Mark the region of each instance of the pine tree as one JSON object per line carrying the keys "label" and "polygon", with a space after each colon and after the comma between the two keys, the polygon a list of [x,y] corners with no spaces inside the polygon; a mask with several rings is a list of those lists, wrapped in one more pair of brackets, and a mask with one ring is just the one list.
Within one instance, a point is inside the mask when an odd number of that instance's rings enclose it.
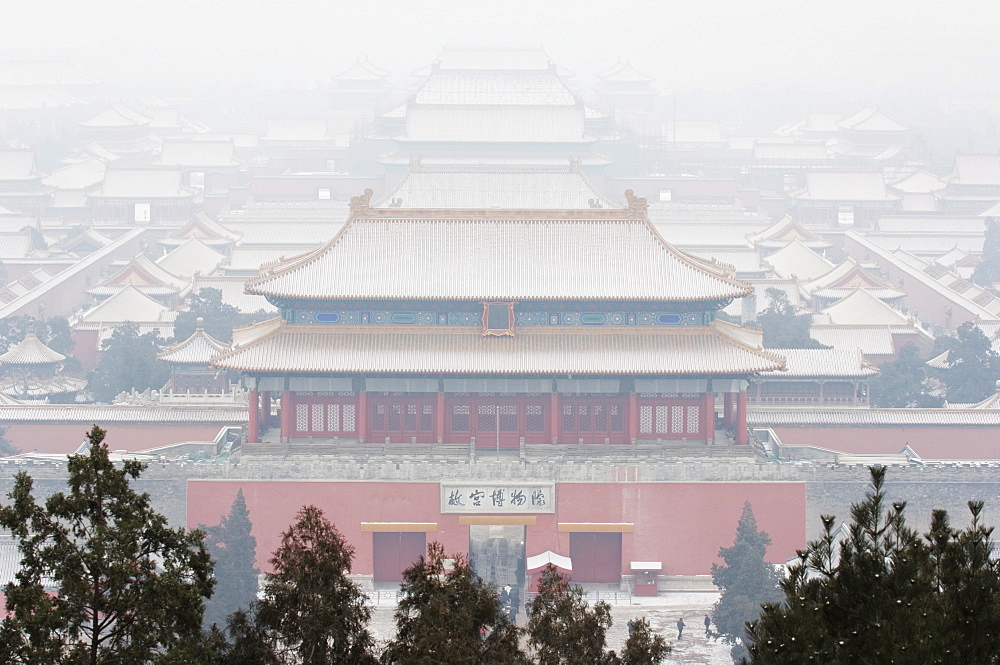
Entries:
{"label": "pine tree", "polygon": [[527,665],[528,661],[519,646],[519,631],[501,611],[496,589],[482,580],[473,570],[467,558],[461,555],[446,559],[442,545],[436,542],[428,545],[428,553],[403,573],[402,596],[395,614],[397,638],[388,644],[382,655],[384,665],[457,665],[467,663],[489,663],[499,665]]}
{"label": "pine tree", "polygon": [[343,536],[316,506],[305,506],[297,513],[296,520],[282,536],[281,543],[270,562],[273,572],[267,574],[264,595],[259,607],[259,623],[285,651],[285,657],[305,665],[353,665],[376,662],[371,653],[373,641],[367,627],[372,614],[366,596],[358,585],[349,578],[354,551]]}
{"label": "pine tree", "polygon": [[528,627],[529,642],[535,654],[535,660],[538,665],[574,665],[580,663],[592,663],[596,665],[613,665],[619,662],[614,652],[605,650],[606,634],[612,624],[611,609],[607,603],[600,601],[589,607],[584,597],[583,588],[574,585],[554,567],[549,565],[542,572],[536,597],[532,602]]}
{"label": "pine tree", "polygon": [[973,522],[961,532],[951,528],[945,511],[933,512],[931,529],[922,539],[904,523],[905,502],[888,502],[885,490],[885,468],[871,468],[871,487],[864,501],[852,506],[852,518],[839,541],[834,517],[824,516],[822,537],[808,544],[781,584],[784,602],[766,604],[760,618],[748,628],[750,663],[769,665],[812,662],[837,664],[872,663],[975,663],[983,665],[1000,662],[995,640],[1000,630],[1000,566],[989,557],[992,530],[981,525],[982,502],[969,502]]}
{"label": "pine tree", "polygon": [[927,381],[927,367],[925,361],[920,357],[918,348],[913,343],[908,343],[900,349],[895,360],[883,363],[879,368],[880,374],[873,379],[871,386],[872,404],[877,407],[894,408],[920,408],[939,407],[944,400],[931,394]]}
{"label": "pine tree", "polygon": [[763,343],[765,348],[829,348],[811,337],[809,331],[813,317],[808,314],[797,314],[786,293],[780,289],[768,288],[765,293],[771,302],[770,306],[759,313],[756,320],[756,325],[763,331]]}
{"label": "pine tree", "polygon": [[972,280],[977,284],[989,288],[995,283],[1000,282],[1000,221],[988,216],[985,221],[985,235],[982,262],[974,269]]}
{"label": "pine tree", "polygon": [[620,660],[622,665],[659,665],[672,650],[663,637],[651,631],[648,621],[644,617],[633,621],[631,632],[625,644]]}
{"label": "pine tree", "polygon": [[722,565],[713,564],[712,571],[713,583],[723,591],[713,610],[713,620],[719,633],[735,645],[733,650],[734,658],[744,655],[741,643],[747,639],[744,628],[747,622],[757,618],[764,603],[776,601],[780,596],[779,584],[780,576],[765,559],[766,551],[771,542],[768,533],[758,530],[751,504],[748,500],[744,505],[732,546],[720,548],[719,557],[726,563]]}
{"label": "pine tree", "polygon": [[994,392],[996,379],[1000,378],[1000,356],[992,350],[991,342],[979,327],[969,321],[958,327],[956,340],[951,344],[948,357],[948,368],[940,371],[940,376],[947,386],[946,392],[948,401],[954,403],[967,403],[980,401]]}
{"label": "pine tree", "polygon": [[131,322],[117,327],[109,338],[102,343],[102,355],[90,378],[90,388],[98,401],[110,403],[118,393],[132,390],[143,391],[150,388],[158,390],[164,385],[169,377],[169,368],[167,364],[156,359],[156,355],[163,342],[154,331],[140,335],[137,326]]}
{"label": "pine tree", "polygon": [[129,486],[145,468],[139,461],[127,460],[118,468],[109,458],[104,431],[95,426],[88,435],[90,451],[68,458],[68,491],[53,494],[41,506],[32,495],[32,478],[23,472],[16,476],[9,504],[0,508],[0,526],[9,530],[17,541],[22,560],[15,581],[5,586],[9,615],[0,626],[0,662],[34,664],[141,664],[153,662],[163,653],[199,638],[204,599],[212,593],[211,564],[200,532],[168,528],[166,519],[151,508],[149,495],[138,493]]}
{"label": "pine tree", "polygon": [[216,583],[214,593],[206,604],[204,619],[205,628],[215,625],[222,627],[226,626],[227,618],[236,611],[249,609],[257,598],[259,570],[254,567],[256,546],[256,538],[251,534],[252,526],[243,493],[240,488],[227,516],[216,526],[202,528],[206,534],[206,544],[213,561]]}

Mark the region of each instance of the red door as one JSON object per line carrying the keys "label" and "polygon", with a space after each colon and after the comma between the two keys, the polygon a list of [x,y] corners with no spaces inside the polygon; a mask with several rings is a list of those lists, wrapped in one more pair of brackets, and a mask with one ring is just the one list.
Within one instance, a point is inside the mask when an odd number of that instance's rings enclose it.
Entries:
{"label": "red door", "polygon": [[570,556],[572,563],[572,581],[576,583],[619,583],[621,578],[621,550],[622,540],[621,533],[591,532],[570,533]]}
{"label": "red door", "polygon": [[559,397],[560,421],[560,443],[613,444],[625,444],[626,440],[624,425],[626,409],[626,398],[620,394],[608,395],[578,395],[564,394]]}
{"label": "red door", "polygon": [[403,571],[412,566],[420,556],[426,555],[426,532],[373,532],[373,582],[401,583]]}
{"label": "red door", "polygon": [[368,405],[371,440],[378,442],[387,441],[391,443],[436,443],[435,424],[436,394],[381,394],[369,396]]}
{"label": "red door", "polygon": [[495,448],[498,444],[502,448],[518,448],[522,436],[526,443],[544,443],[548,433],[547,405],[548,395],[532,394],[506,394],[468,393],[449,395],[446,405],[446,416],[447,440],[457,443],[468,443],[475,436],[477,448]]}

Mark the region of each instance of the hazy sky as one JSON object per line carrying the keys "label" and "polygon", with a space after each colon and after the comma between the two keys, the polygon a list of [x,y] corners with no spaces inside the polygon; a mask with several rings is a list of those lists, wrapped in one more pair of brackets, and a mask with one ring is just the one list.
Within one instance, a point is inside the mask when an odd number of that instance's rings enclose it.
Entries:
{"label": "hazy sky", "polygon": [[3,56],[71,55],[104,78],[128,77],[153,81],[161,77],[303,83],[322,81],[346,67],[358,55],[367,55],[375,63],[400,75],[430,62],[443,45],[460,40],[525,40],[541,44],[559,64],[587,77],[624,56],[667,88],[733,89],[803,87],[836,92],[925,89],[1000,97],[1000,4],[986,0],[947,2],[926,0],[758,1],[526,0],[444,0],[347,2],[302,0],[5,0]]}

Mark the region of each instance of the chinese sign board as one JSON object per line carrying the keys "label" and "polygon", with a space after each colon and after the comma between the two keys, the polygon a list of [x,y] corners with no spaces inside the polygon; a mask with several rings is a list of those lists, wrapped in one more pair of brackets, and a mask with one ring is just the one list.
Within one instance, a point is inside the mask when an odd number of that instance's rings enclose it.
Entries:
{"label": "chinese sign board", "polygon": [[444,483],[440,485],[442,513],[482,513],[486,514],[507,513],[550,513],[555,511],[555,491],[554,484],[499,483],[491,481],[480,483]]}

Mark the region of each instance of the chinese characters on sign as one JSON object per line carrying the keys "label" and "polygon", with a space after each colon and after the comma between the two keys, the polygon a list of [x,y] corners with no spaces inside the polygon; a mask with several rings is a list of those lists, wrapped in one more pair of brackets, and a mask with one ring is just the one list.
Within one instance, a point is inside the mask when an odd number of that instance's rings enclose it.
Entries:
{"label": "chinese characters on sign", "polygon": [[463,484],[441,484],[441,513],[521,513],[554,512],[555,505],[554,484],[538,484],[526,485],[522,484],[472,483]]}

